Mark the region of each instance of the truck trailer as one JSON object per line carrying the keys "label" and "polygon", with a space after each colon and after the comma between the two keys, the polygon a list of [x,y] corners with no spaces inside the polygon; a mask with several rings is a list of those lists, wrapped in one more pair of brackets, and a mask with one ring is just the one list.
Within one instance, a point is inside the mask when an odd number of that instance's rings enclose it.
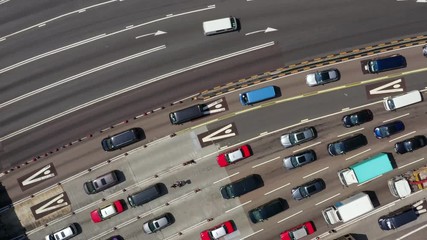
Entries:
{"label": "truck trailer", "polygon": [[357,163],[352,165],[345,169],[340,170],[338,173],[339,178],[342,185],[347,186],[357,183],[359,184],[364,183],[382,175],[388,172],[394,170],[388,155],[384,153],[381,153],[376,155]]}
{"label": "truck trailer", "polygon": [[363,192],[359,193],[339,202],[335,203],[334,205],[322,210],[322,214],[326,222],[331,225],[341,222],[345,223],[362,215],[374,209],[374,207],[368,194]]}

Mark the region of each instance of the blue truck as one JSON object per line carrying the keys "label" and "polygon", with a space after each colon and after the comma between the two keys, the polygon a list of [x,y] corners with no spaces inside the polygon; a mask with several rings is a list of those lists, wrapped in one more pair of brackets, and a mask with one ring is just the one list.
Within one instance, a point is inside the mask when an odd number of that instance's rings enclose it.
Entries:
{"label": "blue truck", "polygon": [[384,153],[381,153],[376,155],[357,163],[339,171],[338,174],[340,181],[344,186],[348,186],[352,184],[361,184],[371,180],[393,170],[392,164],[388,155]]}

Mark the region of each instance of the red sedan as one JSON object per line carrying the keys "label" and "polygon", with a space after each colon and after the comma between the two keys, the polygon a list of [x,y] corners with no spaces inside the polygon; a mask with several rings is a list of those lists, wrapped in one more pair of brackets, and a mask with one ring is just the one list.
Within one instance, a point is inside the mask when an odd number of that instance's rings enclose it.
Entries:
{"label": "red sedan", "polygon": [[204,231],[200,233],[200,236],[202,240],[215,240],[225,236],[235,231],[236,231],[234,224],[231,219],[229,221],[222,223],[210,229]]}
{"label": "red sedan", "polygon": [[250,150],[249,145],[244,145],[236,149],[229,152],[223,153],[217,156],[217,160],[218,164],[220,167],[224,167],[229,165],[246,158],[250,157],[252,155]]}
{"label": "red sedan", "polygon": [[281,240],[295,240],[300,239],[315,232],[315,228],[312,222],[310,221],[308,221],[284,232],[279,236],[281,236]]}
{"label": "red sedan", "polygon": [[92,211],[91,214],[92,221],[95,223],[97,223],[107,219],[120,213],[123,212],[124,209],[122,204],[120,200],[117,200],[111,204],[98,209]]}

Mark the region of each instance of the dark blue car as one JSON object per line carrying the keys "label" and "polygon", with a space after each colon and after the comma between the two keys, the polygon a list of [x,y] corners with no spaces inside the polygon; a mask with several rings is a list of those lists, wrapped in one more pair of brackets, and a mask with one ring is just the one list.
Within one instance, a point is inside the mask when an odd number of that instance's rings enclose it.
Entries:
{"label": "dark blue car", "polygon": [[381,125],[375,128],[374,131],[375,137],[379,139],[386,138],[392,135],[402,131],[406,128],[405,127],[402,121],[394,121],[383,125]]}

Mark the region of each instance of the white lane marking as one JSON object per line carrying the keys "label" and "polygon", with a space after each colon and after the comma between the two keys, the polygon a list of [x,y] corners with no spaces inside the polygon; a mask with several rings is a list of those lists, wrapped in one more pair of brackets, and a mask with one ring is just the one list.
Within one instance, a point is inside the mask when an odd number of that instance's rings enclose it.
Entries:
{"label": "white lane marking", "polygon": [[173,71],[139,83],[125,88],[112,93],[90,101],[83,104],[67,110],[63,112],[50,117],[11,133],[7,135],[0,138],[0,142],[35,128],[42,125],[69,114],[100,102],[109,99],[127,92],[150,84],[167,78],[175,75],[195,69],[203,66],[236,56],[264,48],[272,46],[276,43],[273,42],[270,42],[263,44],[222,56],[199,63],[180,69]]}
{"label": "white lane marking", "polygon": [[216,184],[220,182],[230,178],[234,176],[239,174],[241,172],[237,172],[233,174],[223,178],[212,183],[215,184]]}
{"label": "white lane marking", "polygon": [[371,150],[370,148],[368,149],[363,151],[352,156],[345,159],[346,161],[358,156]]}
{"label": "white lane marking", "polygon": [[0,69],[0,74],[1,74],[19,67],[43,58],[63,51],[94,41],[105,37],[106,36],[105,32],[104,34],[98,35],[78,42],[59,48],[50,51],[45,53],[40,54],[30,58],[17,63],[11,65],[2,69]]}
{"label": "white lane marking", "polygon": [[319,205],[327,201],[340,195],[340,193],[339,193],[337,194],[336,194],[326,199],[315,204],[315,206]]}
{"label": "white lane marking", "polygon": [[24,65],[35,61],[48,56],[67,50],[87,43],[117,34],[137,28],[143,26],[162,21],[168,19],[193,13],[214,9],[216,5],[212,5],[205,8],[199,9],[191,11],[178,14],[173,16],[157,19],[137,25],[132,28],[126,29],[126,28],[118,31],[107,34],[105,33],[86,39],[80,41],[66,46],[61,47],[39,55],[30,58],[1,69],[0,70],[0,74],[11,70]]}
{"label": "white lane marking", "polygon": [[418,162],[424,160],[424,156],[423,158],[413,161],[407,164],[403,165],[397,168],[400,169],[401,169],[413,164]]}
{"label": "white lane marking", "polygon": [[246,236],[241,238],[240,240],[242,240],[252,237],[254,235],[259,233],[263,231],[265,229],[261,229],[257,231]]}
{"label": "white lane marking", "polygon": [[309,145],[305,147],[301,148],[298,149],[293,151],[293,153],[295,153],[311,147],[321,144],[321,142],[316,142],[316,143]]}
{"label": "white lane marking", "polygon": [[427,227],[427,223],[426,225],[424,225],[404,235],[396,239],[396,240],[400,240],[405,238],[423,229]]}
{"label": "white lane marking", "polygon": [[330,167],[326,167],[324,168],[312,173],[305,176],[302,178],[304,179],[311,176],[316,174],[329,168]]}
{"label": "white lane marking", "polygon": [[10,1],[11,0],[0,0],[0,5],[6,3]]}
{"label": "white lane marking", "polygon": [[85,71],[58,81],[43,87],[32,91],[12,99],[0,104],[0,108],[3,108],[7,106],[22,100],[53,88],[72,81],[76,80],[80,78],[107,68],[119,64],[123,63],[142,56],[161,50],[165,49],[167,47],[164,45],[157,47],[140,52],[120,59],[113,61],[91,69]]}
{"label": "white lane marking", "polygon": [[256,165],[252,166],[252,168],[255,168],[268,163],[276,160],[280,158],[280,156],[279,155],[278,157],[271,159]]}
{"label": "white lane marking", "polygon": [[399,119],[406,116],[410,115],[410,113],[407,113],[402,115],[386,120],[384,120],[383,123],[389,122],[394,120]]}
{"label": "white lane marking", "polygon": [[150,35],[156,36],[165,34],[168,33],[160,30],[157,31],[152,33],[150,33],[146,34],[135,37],[137,39],[142,38],[148,36],[152,36]]}
{"label": "white lane marking", "polygon": [[276,191],[281,189],[285,187],[290,185],[290,183],[288,183],[282,186],[272,190],[264,194],[265,196]]}
{"label": "white lane marking", "polygon": [[108,1],[92,5],[76,10],[63,14],[47,20],[33,25],[28,27],[12,33],[4,36],[2,37],[0,37],[0,41],[4,41],[5,40],[9,37],[13,36],[31,29],[44,26],[48,23],[52,22],[61,18],[66,17],[73,14],[85,12],[86,10],[100,6],[115,2],[118,0],[111,0],[109,1]]}
{"label": "white lane marking", "polygon": [[248,204],[252,202],[252,200],[250,200],[246,202],[241,204],[226,211],[224,212],[227,213],[228,213],[238,208],[243,207],[243,206]]}
{"label": "white lane marking", "polygon": [[299,214],[303,212],[303,210],[300,210],[300,211],[289,216],[283,219],[278,221],[277,223],[280,223],[286,220]]}
{"label": "white lane marking", "polygon": [[404,137],[408,136],[412,134],[416,133],[416,131],[412,131],[412,132],[402,135],[391,140],[388,141],[391,142],[392,142]]}
{"label": "white lane marking", "polygon": [[269,27],[265,28],[267,29],[258,30],[251,32],[245,34],[245,36],[246,36],[258,33],[265,33],[278,31],[277,29]]}
{"label": "white lane marking", "polygon": [[359,128],[361,129],[357,129],[343,134],[341,134],[337,136],[338,138],[346,135],[352,134],[352,133],[364,130],[364,128]]}

